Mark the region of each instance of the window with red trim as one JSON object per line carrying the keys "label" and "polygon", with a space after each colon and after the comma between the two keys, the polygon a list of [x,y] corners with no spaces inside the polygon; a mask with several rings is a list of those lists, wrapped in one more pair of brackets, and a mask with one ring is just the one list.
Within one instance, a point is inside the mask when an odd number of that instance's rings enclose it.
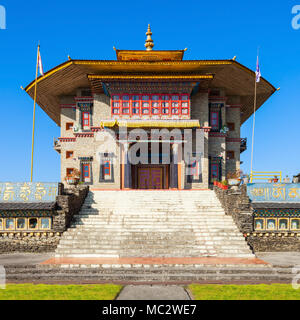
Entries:
{"label": "window with red trim", "polygon": [[129,115],[130,113],[130,104],[129,95],[123,95],[122,100],[122,115]]}
{"label": "window with red trim", "polygon": [[83,164],[82,167],[82,173],[83,179],[91,178],[90,177],[90,164]]}
{"label": "window with red trim", "polygon": [[230,131],[235,131],[235,123],[230,123],[232,122],[228,123],[227,122],[227,126],[229,130]]}
{"label": "window with red trim", "polygon": [[73,129],[73,122],[70,122],[66,123],[66,130],[70,130]]}
{"label": "window with red trim", "polygon": [[66,151],[66,159],[73,158],[74,154],[74,152],[72,151]]}
{"label": "window with red trim", "polygon": [[67,168],[66,170],[66,174],[67,176],[71,176],[73,173],[74,169],[72,168]]}
{"label": "window with red trim", "polygon": [[121,116],[166,116],[177,115],[188,116],[190,112],[190,98],[189,94],[179,94],[173,93],[175,94],[113,94],[111,100],[111,108],[112,116],[116,115]]}
{"label": "window with red trim", "polygon": [[219,164],[212,163],[211,166],[211,181],[213,181],[215,179],[219,180]]}
{"label": "window with red trim", "polygon": [[138,95],[133,95],[132,98],[132,116],[140,115],[140,96]]}
{"label": "window with red trim", "polygon": [[152,95],[151,110],[151,114],[154,115],[159,115],[160,113],[160,102],[159,95]]}
{"label": "window with red trim", "polygon": [[169,106],[170,108],[169,99],[170,99],[168,95],[162,95],[161,98],[162,109],[161,111],[162,115],[169,115],[170,113]]}
{"label": "window with red trim", "polygon": [[189,113],[189,96],[187,95],[182,95],[181,98],[181,114],[184,115],[188,115]]}
{"label": "window with red trim", "polygon": [[174,115],[178,115],[179,113],[180,104],[179,99],[179,95],[172,95],[171,98],[171,114]]}
{"label": "window with red trim", "polygon": [[150,96],[148,95],[142,95],[142,110],[141,115],[149,115],[150,113]]}
{"label": "window with red trim", "polygon": [[233,151],[228,151],[227,150],[226,155],[227,160],[230,160],[235,158],[235,152]]}
{"label": "window with red trim", "polygon": [[82,123],[83,129],[86,129],[90,127],[90,113],[88,112],[82,112]]}
{"label": "window with red trim", "polygon": [[106,176],[110,176],[111,168],[111,166],[110,161],[106,160],[103,165],[103,174],[104,178]]}
{"label": "window with red trim", "polygon": [[112,98],[112,115],[119,115],[120,113],[120,96],[118,95],[113,95]]}
{"label": "window with red trim", "polygon": [[211,117],[211,125],[210,123],[212,130],[219,130],[219,111],[211,111],[210,115]]}

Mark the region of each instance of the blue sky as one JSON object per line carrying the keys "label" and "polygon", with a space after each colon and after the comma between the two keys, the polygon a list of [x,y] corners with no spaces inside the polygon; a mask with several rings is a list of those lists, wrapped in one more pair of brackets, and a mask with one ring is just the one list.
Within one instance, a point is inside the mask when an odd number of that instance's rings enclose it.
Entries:
{"label": "blue sky", "polygon": [[[262,171],[282,170],[285,175],[292,175],[300,172],[299,124],[300,114],[299,101],[300,89],[300,30],[293,30],[291,23],[293,6],[300,4],[300,0],[294,1],[204,1],[151,0],[145,1],[104,1],[98,0],[76,1],[33,1],[0,0],[0,5],[5,6],[7,15],[7,30],[0,30],[0,105],[2,113],[2,124],[0,170],[0,181],[25,181],[30,179],[30,165],[32,118],[32,100],[20,87],[28,84],[35,76],[36,51],[37,43],[41,40],[41,52],[45,71],[67,60],[68,55],[75,59],[115,59],[114,46],[121,49],[144,49],[145,35],[147,24],[151,22],[155,49],[188,49],[184,59],[229,59],[236,55],[238,61],[255,70],[257,46],[260,46],[260,60],[262,75],[276,87],[281,87],[257,113],[254,161],[254,169]],[[60,169],[59,155],[52,149],[53,137],[59,137],[59,127],[38,107],[36,121],[35,167],[34,181],[59,181]],[[244,171],[249,172],[251,143],[252,117],[242,126],[242,137],[248,137],[248,149],[242,156]]]}

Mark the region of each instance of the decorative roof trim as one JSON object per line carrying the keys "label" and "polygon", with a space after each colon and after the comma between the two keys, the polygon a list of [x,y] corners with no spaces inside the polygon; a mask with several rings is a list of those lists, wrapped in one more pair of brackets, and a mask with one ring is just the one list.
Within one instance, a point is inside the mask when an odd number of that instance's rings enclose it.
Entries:
{"label": "decorative roof trim", "polygon": [[194,79],[206,79],[211,80],[215,77],[214,76],[213,74],[209,74],[203,75],[204,74],[194,75],[110,75],[105,74],[101,75],[88,75],[89,80],[101,79],[105,80],[118,79],[116,80],[129,79],[178,79],[180,80],[185,79],[189,79],[187,80]]}
{"label": "decorative roof trim", "polygon": [[[25,90],[28,94],[28,92],[35,84],[45,79],[60,70],[64,69],[73,64],[76,65],[112,65],[110,66],[119,65],[144,65],[148,64],[156,65],[154,64],[163,65],[178,65],[182,64],[193,65],[234,65],[254,76],[255,72],[244,66],[236,61],[232,60],[196,60],[174,61],[155,61],[151,62],[143,61],[127,61],[105,60],[69,60],[55,67],[44,74],[44,76],[40,76],[37,80],[33,80],[30,84],[26,86]],[[271,86],[274,92],[277,90],[271,83],[262,77],[261,79]]]}

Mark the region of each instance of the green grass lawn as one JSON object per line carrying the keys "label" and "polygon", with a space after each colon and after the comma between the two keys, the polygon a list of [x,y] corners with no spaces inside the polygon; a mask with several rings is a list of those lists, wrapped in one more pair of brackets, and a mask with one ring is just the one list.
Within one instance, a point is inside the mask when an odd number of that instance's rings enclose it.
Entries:
{"label": "green grass lawn", "polygon": [[300,289],[298,290],[293,289],[291,285],[285,284],[275,284],[267,285],[263,284],[257,285],[198,285],[194,284],[187,287],[191,292],[196,300],[300,300]]}
{"label": "green grass lawn", "polygon": [[113,300],[121,290],[122,286],[108,284],[100,285],[46,285],[42,284],[38,285],[28,284],[8,284],[4,290],[0,289],[0,300]]}

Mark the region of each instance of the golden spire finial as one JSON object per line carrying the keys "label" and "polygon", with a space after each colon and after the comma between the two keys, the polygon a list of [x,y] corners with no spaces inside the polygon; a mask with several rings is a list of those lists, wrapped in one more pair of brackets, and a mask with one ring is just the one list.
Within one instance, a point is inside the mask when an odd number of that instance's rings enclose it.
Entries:
{"label": "golden spire finial", "polygon": [[147,37],[145,45],[147,51],[151,51],[154,46],[154,44],[152,38],[151,39],[152,34],[150,26],[150,24],[148,24],[148,29],[147,34],[146,32]]}

